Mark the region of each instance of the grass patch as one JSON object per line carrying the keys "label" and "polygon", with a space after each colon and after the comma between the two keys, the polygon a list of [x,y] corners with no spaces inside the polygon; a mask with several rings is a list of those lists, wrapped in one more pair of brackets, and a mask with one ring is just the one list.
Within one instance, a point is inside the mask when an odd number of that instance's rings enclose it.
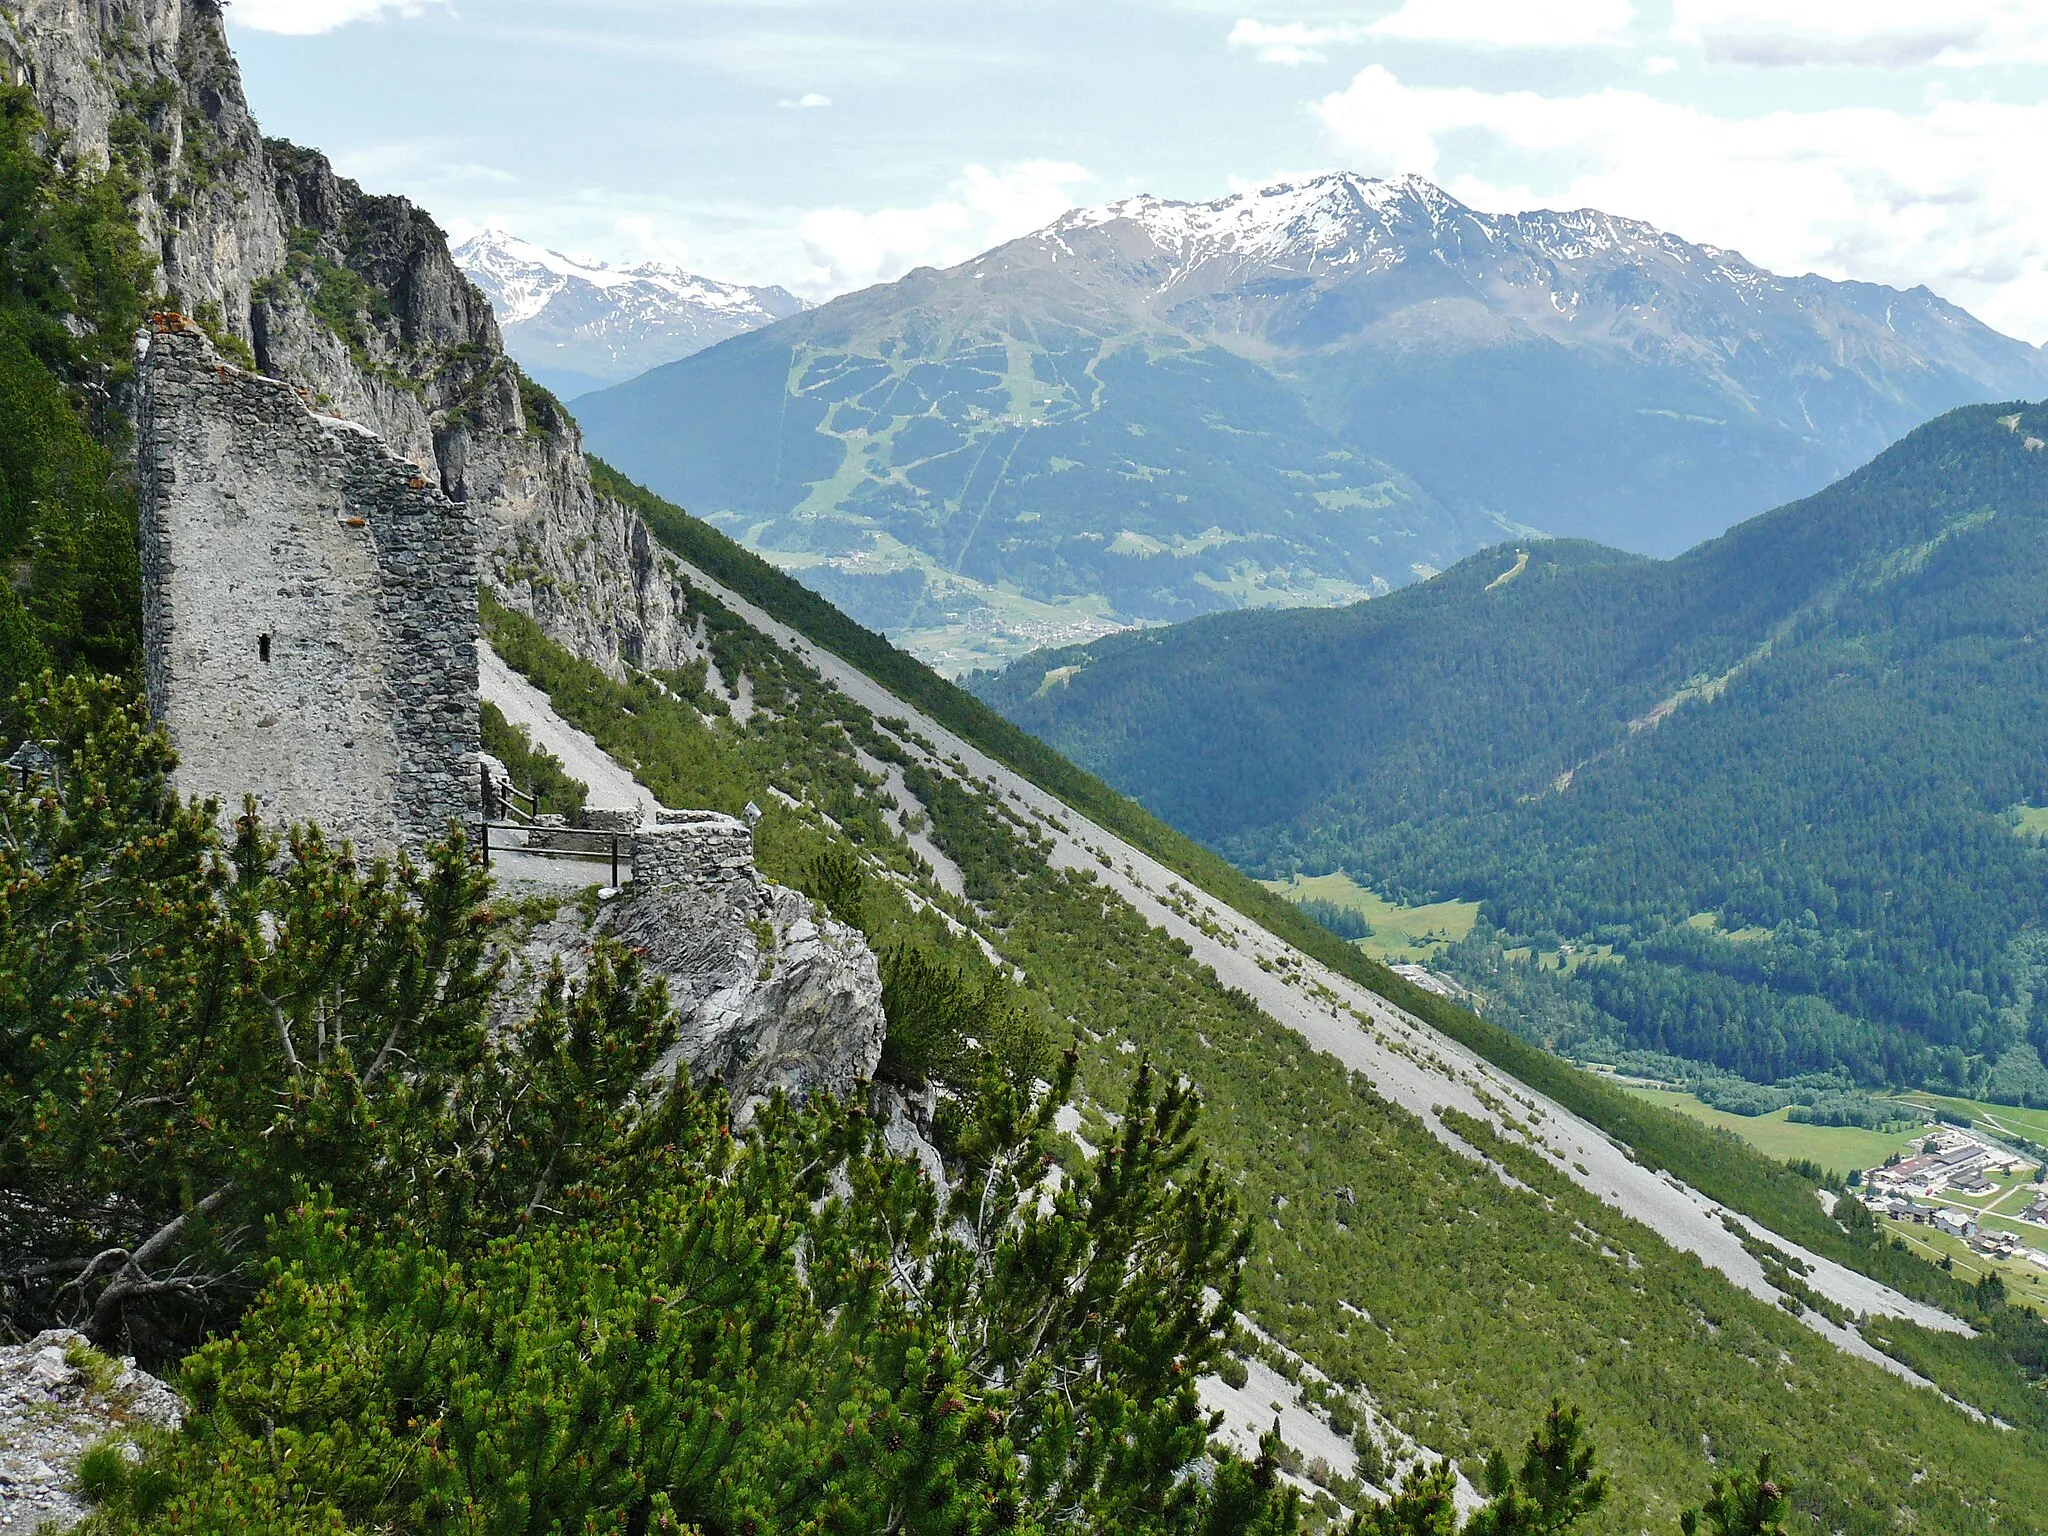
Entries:
{"label": "grass patch", "polygon": [[1356,942],[1374,959],[1384,962],[1426,961],[1438,948],[1468,938],[1479,913],[1478,903],[1450,901],[1407,907],[1390,901],[1358,884],[1347,874],[1341,872],[1313,877],[1296,876],[1288,881],[1263,882],[1291,902],[1322,901],[1355,913],[1373,929],[1371,935]]}
{"label": "grass patch", "polygon": [[1912,1090],[1895,1096],[1899,1101],[1929,1110],[1941,1110],[1970,1120],[1973,1125],[1992,1134],[2048,1147],[2048,1110],[2025,1108]]}
{"label": "grass patch", "polygon": [[[1887,1235],[1905,1243],[1909,1251],[1933,1264],[1948,1259],[1954,1275],[1972,1285],[1987,1275],[1996,1275],[2003,1281],[2008,1299],[2048,1316],[2048,1272],[2023,1257],[2002,1261],[1971,1250],[1966,1242],[1931,1227],[1887,1221],[1882,1223]],[[1992,1224],[2022,1232],[2029,1246],[2048,1250],[2048,1231],[1994,1220]]]}
{"label": "grass patch", "polygon": [[2022,837],[2039,841],[2048,841],[2048,807],[2036,807],[2022,804],[2014,808],[2011,814],[2016,833]]}
{"label": "grass patch", "polygon": [[63,1351],[64,1363],[84,1377],[91,1391],[103,1395],[111,1391],[119,1377],[121,1366],[108,1356],[93,1348],[80,1337],[66,1341]]}
{"label": "grass patch", "polygon": [[1741,1116],[1713,1108],[1688,1092],[1625,1086],[1626,1092],[1736,1136],[1766,1155],[1781,1162],[1804,1159],[1836,1173],[1881,1166],[1893,1152],[1904,1152],[1926,1139],[1927,1127],[1885,1132],[1855,1128],[1790,1123],[1788,1106],[1762,1116]]}
{"label": "grass patch", "polygon": [[1686,926],[1699,931],[1714,934],[1731,942],[1746,943],[1758,942],[1771,937],[1771,930],[1757,926],[1748,926],[1732,929],[1722,928],[1719,914],[1714,912],[1695,913],[1686,919]]}

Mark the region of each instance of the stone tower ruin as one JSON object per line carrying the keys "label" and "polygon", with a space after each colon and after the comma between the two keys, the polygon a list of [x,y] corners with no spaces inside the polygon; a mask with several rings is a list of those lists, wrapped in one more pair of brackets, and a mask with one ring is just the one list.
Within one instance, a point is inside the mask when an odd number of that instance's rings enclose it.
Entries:
{"label": "stone tower ruin", "polygon": [[422,846],[477,815],[479,796],[477,529],[471,513],[364,427],[316,412],[293,386],[224,364],[199,328],[173,315],[154,319],[141,371],[138,427],[146,694],[180,758],[174,781],[181,792],[213,798],[232,816],[250,793],[271,829],[310,820],[369,855]]}

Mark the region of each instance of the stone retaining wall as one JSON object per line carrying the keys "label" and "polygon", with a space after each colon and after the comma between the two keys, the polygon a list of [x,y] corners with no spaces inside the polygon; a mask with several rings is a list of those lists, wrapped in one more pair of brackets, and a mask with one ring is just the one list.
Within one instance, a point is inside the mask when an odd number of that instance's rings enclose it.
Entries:
{"label": "stone retaining wall", "polygon": [[753,862],[753,835],[745,822],[712,811],[659,810],[654,827],[641,827],[633,841],[633,882],[642,888],[695,888],[709,891],[741,882],[752,884],[758,879]]}

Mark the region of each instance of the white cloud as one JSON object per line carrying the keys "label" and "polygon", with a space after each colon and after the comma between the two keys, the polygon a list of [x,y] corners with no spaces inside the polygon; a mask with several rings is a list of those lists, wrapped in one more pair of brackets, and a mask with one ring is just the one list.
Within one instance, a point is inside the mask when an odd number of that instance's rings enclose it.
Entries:
{"label": "white cloud", "polygon": [[1361,41],[1368,35],[1366,27],[1350,24],[1269,23],[1246,18],[1236,21],[1227,39],[1229,46],[1253,49],[1260,62],[1294,65],[1324,61],[1327,56],[1323,50],[1329,46]]}
{"label": "white cloud", "polygon": [[2035,0],[1816,0],[1673,0],[1673,37],[1700,46],[1710,60],[1763,66],[1846,65],[1903,68],[2048,61],[2048,7]]}
{"label": "white cloud", "polygon": [[824,108],[832,105],[832,98],[814,91],[797,98],[780,100],[777,104],[780,108],[804,110]]}
{"label": "white cloud", "polygon": [[1325,61],[1328,48],[1383,38],[1501,48],[1542,48],[1608,45],[1620,42],[1634,15],[1632,0],[1406,0],[1397,10],[1369,24],[1345,22],[1268,22],[1250,18],[1238,19],[1228,37],[1228,46],[1251,49],[1261,62],[1295,65]]}
{"label": "white cloud", "polygon": [[943,197],[918,207],[886,209],[871,213],[845,208],[823,208],[803,214],[797,228],[811,271],[793,286],[813,297],[893,280],[917,265],[949,266],[1046,224],[1075,204],[1073,188],[1092,179],[1083,167],[1066,162],[1029,161],[999,173],[979,165],[968,165]]}
{"label": "white cloud", "polygon": [[231,25],[257,31],[296,35],[310,35],[326,33],[353,22],[393,13],[403,16],[419,15],[430,4],[442,4],[446,0],[238,0],[228,9]]}
{"label": "white cloud", "polygon": [[694,260],[694,254],[688,242],[673,236],[659,226],[652,217],[642,214],[628,214],[616,219],[616,228],[627,240],[634,257],[640,260],[650,259],[689,268]]}
{"label": "white cloud", "polygon": [[1509,48],[1582,47],[1620,43],[1635,14],[1631,0],[1405,0],[1398,10],[1370,25],[1372,36]]}
{"label": "white cloud", "polygon": [[375,190],[398,189],[431,207],[450,193],[472,193],[482,186],[517,186],[523,179],[500,166],[464,159],[463,152],[475,146],[455,137],[426,137],[417,139],[390,140],[345,146],[335,150],[331,156],[339,172]]}
{"label": "white cloud", "polygon": [[[1931,287],[2003,329],[2038,341],[2048,333],[2048,204],[2040,198],[2036,146],[2048,139],[2048,105],[1931,99],[1918,109],[1840,108],[1729,118],[1618,87],[1574,97],[1410,86],[1376,64],[1315,106],[1334,143],[1362,169],[1383,175],[1413,170],[1446,181],[1455,194],[1485,207],[1586,206],[1645,219],[1692,239],[1734,248],[1772,269]],[[1474,134],[1489,146],[1484,173],[1446,174],[1447,140],[1469,154]]]}

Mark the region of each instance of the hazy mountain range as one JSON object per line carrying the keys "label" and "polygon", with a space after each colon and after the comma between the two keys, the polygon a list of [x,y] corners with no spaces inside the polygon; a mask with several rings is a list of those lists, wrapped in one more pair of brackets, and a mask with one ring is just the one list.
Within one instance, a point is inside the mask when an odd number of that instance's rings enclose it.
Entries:
{"label": "hazy mountain range", "polygon": [[1928,292],[1773,275],[1730,253],[1598,212],[1483,215],[1425,181],[1335,174],[1196,204],[1140,197],[1081,211],[945,272],[924,269],[713,347],[583,401],[578,411],[597,450],[626,471],[742,536],[871,624],[954,670],[1112,629],[1240,606],[1342,602],[1404,584],[1522,529],[1666,555],[1837,477],[1935,413],[1964,402],[2048,394],[2048,359]]}
{"label": "hazy mountain range", "polygon": [[752,287],[694,275],[674,265],[651,262],[625,266],[569,257],[494,227],[454,247],[455,260],[492,302],[509,351],[531,376],[567,399],[616,383],[749,330],[801,312],[809,306],[779,286]]}

